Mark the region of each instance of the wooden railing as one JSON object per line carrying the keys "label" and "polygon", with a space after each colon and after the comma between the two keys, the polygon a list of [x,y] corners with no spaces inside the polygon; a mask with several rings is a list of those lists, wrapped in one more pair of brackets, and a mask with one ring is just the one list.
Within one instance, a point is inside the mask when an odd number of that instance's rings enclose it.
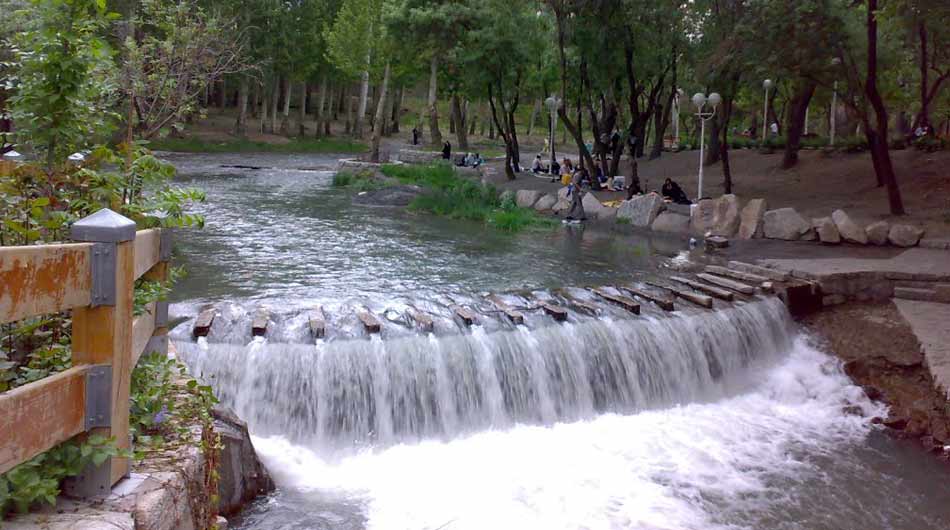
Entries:
{"label": "wooden railing", "polygon": [[[117,448],[130,449],[129,398],[131,370],[145,351],[167,351],[167,302],[152,302],[139,317],[133,317],[133,293],[135,281],[143,276],[155,280],[166,280],[171,247],[170,233],[167,229],[135,230],[134,222],[106,208],[75,223],[71,234],[76,243],[19,247],[0,247],[0,323],[71,310],[72,316],[72,367],[68,370],[0,394],[0,474],[77,435],[87,436],[96,433],[115,438]],[[113,484],[130,472],[128,458],[111,458],[100,466],[88,468],[68,485],[69,493],[80,496],[90,496],[108,492]]]}

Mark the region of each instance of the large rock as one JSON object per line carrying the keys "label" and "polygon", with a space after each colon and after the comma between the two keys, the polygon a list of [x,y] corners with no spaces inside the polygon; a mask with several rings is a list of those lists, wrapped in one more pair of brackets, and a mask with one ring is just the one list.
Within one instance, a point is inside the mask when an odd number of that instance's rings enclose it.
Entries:
{"label": "large rock", "polygon": [[740,214],[740,224],[737,236],[741,239],[762,238],[764,232],[763,227],[763,221],[764,215],[767,210],[767,202],[763,199],[751,199],[742,210]]}
{"label": "large rock", "polygon": [[557,193],[557,200],[553,207],[552,206],[552,211],[557,214],[563,212],[569,211],[571,204],[571,199],[568,195],[568,187],[565,186],[559,189]]}
{"label": "large rock", "polygon": [[824,217],[822,218],[813,219],[813,223],[814,229],[820,242],[826,244],[838,244],[841,240],[840,234],[836,226],[831,217]]}
{"label": "large rock", "polygon": [[534,209],[538,211],[544,211],[551,210],[555,205],[558,201],[558,197],[553,194],[546,194],[538,199],[534,205]]}
{"label": "large rock", "polygon": [[896,224],[891,227],[888,236],[888,241],[893,245],[903,247],[909,247],[916,246],[924,233],[922,229],[913,226],[901,224]]}
{"label": "large rock", "polygon": [[658,215],[651,226],[652,230],[659,232],[680,233],[688,233],[690,229],[690,217],[685,215],[664,211]]}
{"label": "large rock", "polygon": [[729,194],[715,199],[701,199],[693,209],[691,217],[691,228],[695,233],[727,237],[734,237],[739,227],[740,220],[738,204],[738,200],[735,195]]}
{"label": "large rock", "polygon": [[888,235],[891,227],[887,221],[878,221],[867,226],[865,230],[867,237],[869,243],[876,245],[886,245],[888,241]]}
{"label": "large rock", "polygon": [[598,219],[606,217],[606,210],[611,210],[613,209],[603,205],[592,193],[588,192],[582,197],[582,203],[586,214],[588,218],[596,218]]}
{"label": "large rock", "polygon": [[627,219],[631,225],[639,227],[650,227],[658,215],[664,209],[664,202],[662,197],[655,193],[649,193],[644,195],[636,196],[622,203],[617,214],[617,219]]}
{"label": "large rock", "polygon": [[412,185],[397,185],[359,193],[353,199],[353,203],[362,205],[373,206],[407,206],[417,197],[423,193],[422,188]]}
{"label": "large rock", "polygon": [[257,457],[247,429],[247,425],[230,410],[222,406],[216,406],[212,411],[215,432],[219,433],[222,446],[219,457],[218,512],[227,515],[235,513],[256,497],[274,490],[275,486],[269,474]]}
{"label": "large rock", "polygon": [[855,223],[843,210],[839,209],[832,212],[832,219],[844,241],[857,244],[867,244],[868,240],[865,230]]}
{"label": "large rock", "polygon": [[542,192],[537,190],[517,190],[515,201],[517,206],[524,208],[532,208],[542,195]]}
{"label": "large rock", "polygon": [[763,217],[763,233],[766,238],[773,239],[790,240],[788,241],[798,240],[811,230],[811,226],[794,208],[780,208],[782,209],[771,210],[766,212]]}

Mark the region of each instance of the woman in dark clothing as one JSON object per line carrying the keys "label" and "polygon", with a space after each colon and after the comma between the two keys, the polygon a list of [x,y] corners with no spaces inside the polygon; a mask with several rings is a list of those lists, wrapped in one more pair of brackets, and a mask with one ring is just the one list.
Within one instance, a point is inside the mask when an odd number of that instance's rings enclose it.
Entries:
{"label": "woman in dark clothing", "polygon": [[691,202],[680,186],[669,178],[667,178],[662,187],[661,191],[663,196],[678,204],[691,204]]}
{"label": "woman in dark clothing", "polygon": [[638,176],[631,176],[629,184],[626,189],[627,193],[627,200],[631,199],[636,195],[643,194]]}
{"label": "woman in dark clothing", "polygon": [[451,157],[451,145],[447,140],[444,144],[442,151],[442,158],[448,161]]}
{"label": "woman in dark clothing", "polygon": [[582,200],[585,193],[582,189],[581,184],[587,172],[579,167],[574,173],[570,183],[569,194],[571,198],[571,205],[566,220],[586,220],[586,213],[584,209]]}

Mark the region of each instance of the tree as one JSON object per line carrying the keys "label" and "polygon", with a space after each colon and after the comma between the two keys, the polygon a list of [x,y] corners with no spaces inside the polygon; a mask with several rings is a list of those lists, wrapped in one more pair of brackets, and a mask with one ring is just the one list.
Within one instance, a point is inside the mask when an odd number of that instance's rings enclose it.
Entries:
{"label": "tree", "polygon": [[327,44],[327,59],[347,75],[354,76],[358,75],[360,79],[360,95],[354,130],[354,135],[358,137],[362,135],[363,122],[367,106],[371,62],[374,50],[381,29],[380,14],[381,5],[379,0],[344,0],[342,5],[332,25],[324,34]]}

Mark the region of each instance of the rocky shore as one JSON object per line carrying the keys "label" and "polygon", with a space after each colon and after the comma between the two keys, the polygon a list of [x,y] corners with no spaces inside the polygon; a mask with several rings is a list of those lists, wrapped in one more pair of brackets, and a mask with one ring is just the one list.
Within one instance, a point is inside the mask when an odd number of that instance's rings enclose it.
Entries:
{"label": "rocky shore", "polygon": [[826,344],[826,348],[842,360],[845,372],[873,399],[888,403],[890,410],[887,417],[873,420],[888,427],[888,431],[896,437],[919,440],[926,451],[934,453],[941,461],[950,462],[950,402],[942,391],[938,389],[926,365],[919,341],[893,303],[889,301],[880,303],[852,303],[827,307],[800,320],[803,326]]}

